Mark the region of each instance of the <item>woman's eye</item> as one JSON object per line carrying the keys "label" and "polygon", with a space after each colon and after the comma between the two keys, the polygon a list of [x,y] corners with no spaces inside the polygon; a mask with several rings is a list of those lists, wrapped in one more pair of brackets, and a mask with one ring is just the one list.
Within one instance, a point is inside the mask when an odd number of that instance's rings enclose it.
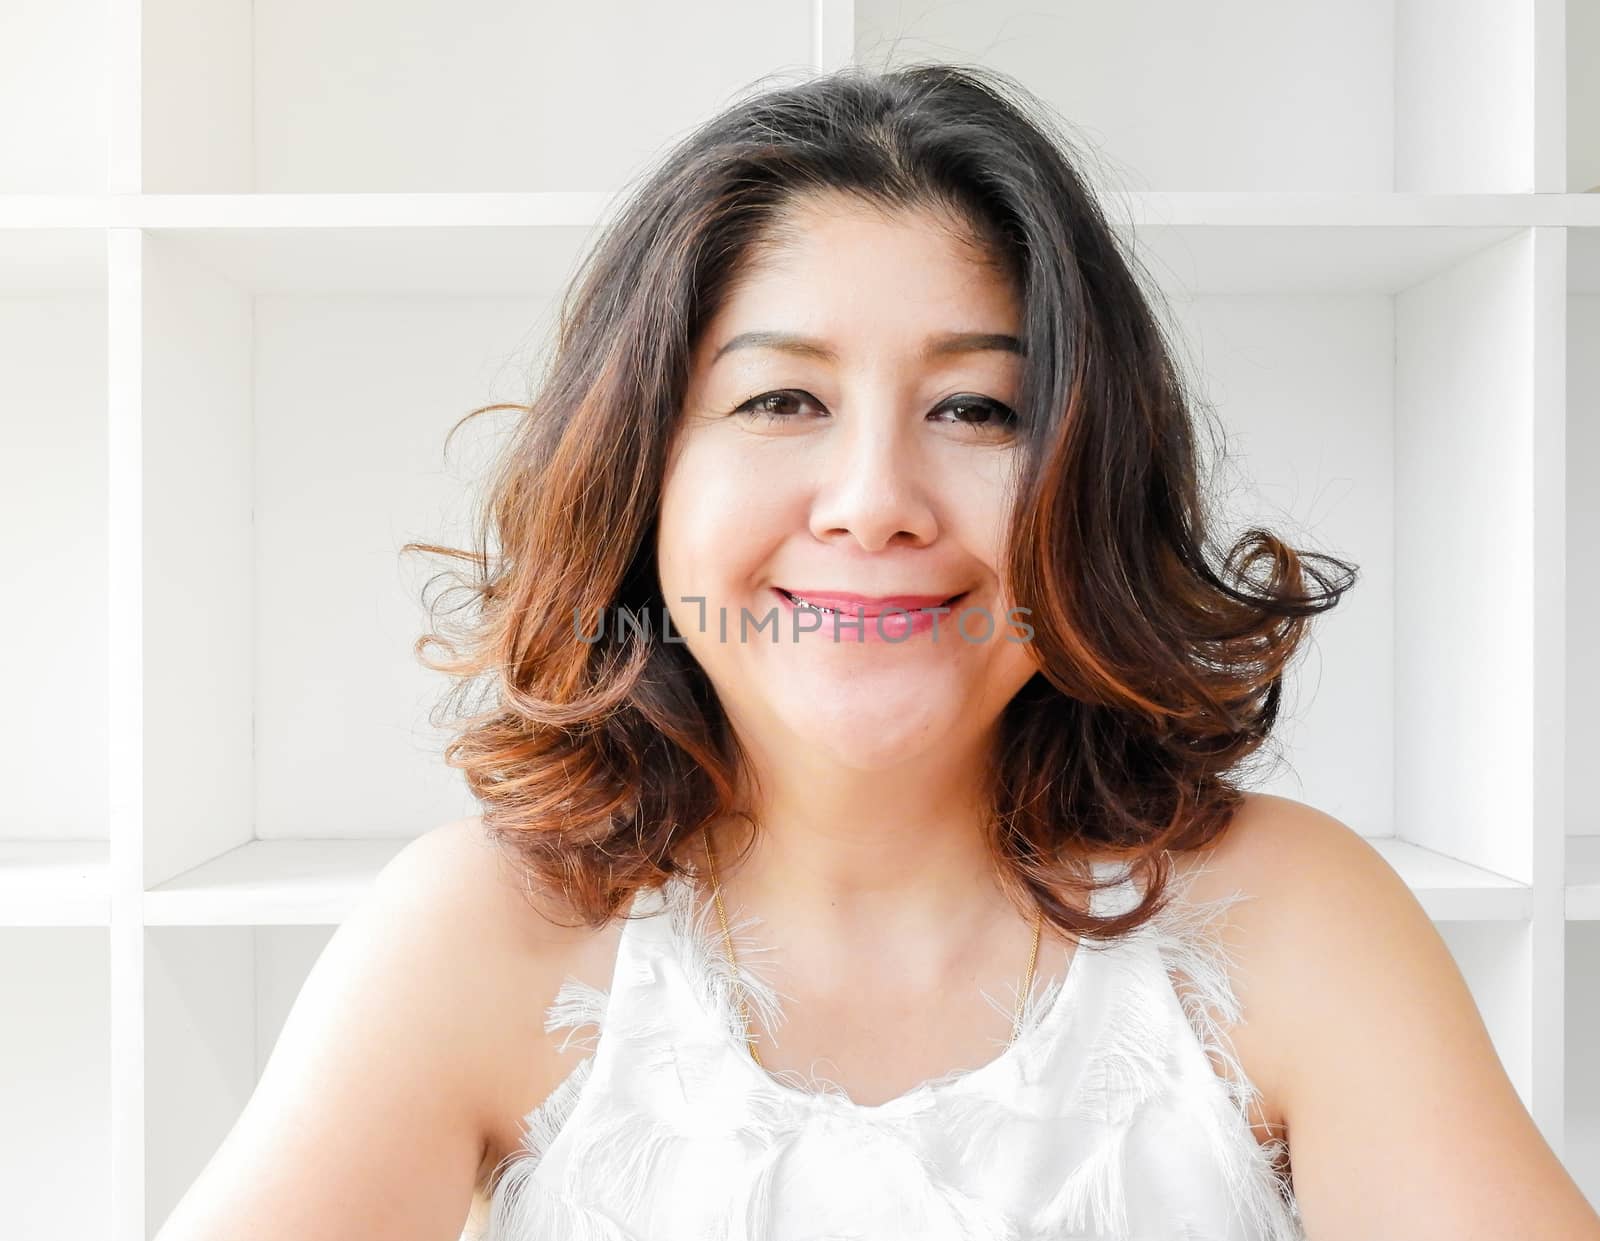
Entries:
{"label": "woman's eye", "polygon": [[1010,407],[988,398],[965,396],[959,396],[946,402],[935,412],[950,411],[954,413],[957,421],[982,428],[1009,429],[1017,423],[1017,415]]}
{"label": "woman's eye", "polygon": [[735,408],[734,413],[749,415],[767,421],[778,421],[789,420],[793,415],[793,407],[810,403],[814,408],[820,405],[807,393],[797,390],[780,390],[762,394],[752,398]]}

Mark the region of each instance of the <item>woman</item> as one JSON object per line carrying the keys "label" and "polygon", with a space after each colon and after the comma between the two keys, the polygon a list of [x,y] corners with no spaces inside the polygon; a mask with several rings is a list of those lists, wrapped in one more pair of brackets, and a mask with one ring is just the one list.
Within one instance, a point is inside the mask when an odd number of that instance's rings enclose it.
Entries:
{"label": "woman", "polygon": [[1355,577],[1343,562],[1301,555],[1259,530],[1211,566],[1189,406],[1130,267],[1039,107],[1007,78],[974,69],[929,65],[884,75],[853,69],[747,99],[684,140],[609,227],[564,307],[555,361],[494,478],[485,548],[471,555],[473,611],[435,666],[492,692],[449,749],[485,811],[410,844],[316,964],[246,1113],[160,1238],[454,1237],[475,1186],[491,1238],[1293,1238],[1600,1236],[1597,1219],[1523,1110],[1446,948],[1408,890],[1360,835],[1309,805],[1240,791],[1228,776],[1270,736],[1287,662]]}

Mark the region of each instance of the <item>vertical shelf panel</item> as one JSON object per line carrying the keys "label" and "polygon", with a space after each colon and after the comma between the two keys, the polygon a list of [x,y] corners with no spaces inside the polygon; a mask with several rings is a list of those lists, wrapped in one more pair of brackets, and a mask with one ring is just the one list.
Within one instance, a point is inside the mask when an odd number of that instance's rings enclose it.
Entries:
{"label": "vertical shelf panel", "polygon": [[1564,1143],[1564,857],[1567,668],[1566,461],[1567,232],[1559,228],[1531,229],[1532,294],[1531,301],[1530,453],[1532,539],[1529,558],[1531,566],[1531,775],[1529,798],[1532,892],[1530,1027],[1533,1085],[1529,1109],[1558,1156]]}
{"label": "vertical shelf panel", "polygon": [[[1568,231],[1566,487],[1567,501],[1566,556],[1567,569],[1566,830],[1567,931],[1565,973],[1565,1048],[1566,1092],[1565,1155],[1569,1169],[1591,1201],[1600,1210],[1600,818],[1592,783],[1593,756],[1600,747],[1600,729],[1590,705],[1600,696],[1600,649],[1594,640],[1595,616],[1600,613],[1600,551],[1600,383],[1600,243],[1600,227]],[[1586,13],[1590,52],[1600,48],[1600,13]]]}
{"label": "vertical shelf panel", "polygon": [[1568,231],[1566,491],[1567,495],[1567,764],[1566,783],[1567,829],[1571,834],[1600,839],[1600,808],[1593,794],[1591,756],[1600,753],[1600,720],[1591,707],[1600,697],[1600,645],[1593,640],[1596,616],[1600,616],[1600,575],[1596,571],[1600,549],[1600,369],[1600,236],[1600,227]]}
{"label": "vertical shelf panel", "polygon": [[108,296],[107,438],[108,590],[111,626],[108,645],[107,708],[109,735],[105,753],[110,844],[111,1074],[113,1232],[114,1241],[142,1241],[144,1166],[144,1067],[142,882],[145,822],[145,666],[144,662],[142,348],[145,330],[142,302],[143,248],[138,230],[114,227],[107,232]]}

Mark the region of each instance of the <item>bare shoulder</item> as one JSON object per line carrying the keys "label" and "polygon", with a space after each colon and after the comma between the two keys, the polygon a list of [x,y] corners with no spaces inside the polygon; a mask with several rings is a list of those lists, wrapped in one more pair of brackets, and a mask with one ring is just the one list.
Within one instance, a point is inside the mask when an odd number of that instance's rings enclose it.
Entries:
{"label": "bare shoulder", "polygon": [[415,895],[424,918],[440,937],[443,959],[476,976],[483,1033],[477,1077],[482,1086],[485,1142],[479,1184],[520,1144],[524,1116],[544,1100],[587,1050],[577,1041],[563,1049],[564,1036],[544,1031],[545,1012],[565,978],[575,977],[602,989],[609,987],[620,922],[593,929],[535,883],[524,867],[489,838],[477,816],[439,826],[410,842],[390,863],[380,881]]}
{"label": "bare shoulder", "polygon": [[[1243,889],[1250,896],[1269,896],[1297,883],[1318,885],[1325,879],[1355,881],[1359,887],[1372,880],[1392,879],[1409,896],[1409,891],[1378,851],[1364,837],[1336,817],[1303,802],[1273,794],[1247,793],[1226,830],[1204,850],[1178,856],[1179,870],[1195,872],[1193,892],[1210,896]],[[1333,866],[1335,874],[1326,876],[1308,866]]]}
{"label": "bare shoulder", "polygon": [[583,942],[594,932],[580,925],[510,857],[488,837],[478,816],[442,824],[410,840],[379,874],[378,883],[431,904],[435,912],[459,915],[462,922],[437,928],[444,934],[490,935],[493,947],[507,949],[560,950]]}
{"label": "bare shoulder", "polygon": [[471,819],[437,827],[410,841],[387,863],[313,964],[244,1111],[160,1232],[160,1241],[193,1241],[382,1236],[398,1241],[458,1235],[506,1141],[515,1144],[518,1116],[546,1096],[561,1068],[542,1027],[543,1007],[599,936],[545,916],[522,875]]}
{"label": "bare shoulder", "polygon": [[1175,856],[1175,869],[1196,901],[1235,898],[1223,919],[1234,984],[1244,1019],[1231,1033],[1243,1063],[1262,1092],[1268,1121],[1278,1130],[1291,1127],[1298,1085],[1318,1068],[1312,1051],[1325,1046],[1327,1055],[1341,1055],[1340,1027],[1380,994],[1387,975],[1378,965],[1404,952],[1436,986],[1461,983],[1442,940],[1401,877],[1363,836],[1334,816],[1305,803],[1277,795],[1249,793],[1225,831],[1205,849]]}
{"label": "bare shoulder", "polygon": [[1349,962],[1357,943],[1350,936],[1372,934],[1414,942],[1434,930],[1403,881],[1369,842],[1341,820],[1306,803],[1271,794],[1248,793],[1226,830],[1203,850],[1174,855],[1175,873],[1198,902],[1234,898],[1224,922],[1235,990],[1244,1019],[1230,1034],[1250,1075],[1263,1094],[1268,1122],[1276,1129],[1287,1127],[1296,1071],[1306,1068],[1305,1045],[1298,1041],[1300,1023],[1321,997],[1334,999],[1329,971],[1342,963],[1370,967],[1370,962]]}
{"label": "bare shoulder", "polygon": [[1600,1240],[1600,1224],[1523,1107],[1464,979],[1445,942],[1407,885],[1366,838],[1330,814],[1289,798],[1251,793],[1224,834],[1208,848],[1176,858],[1197,899],[1241,895],[1227,911],[1226,935],[1244,1021],[1231,1035],[1242,1060],[1286,1130],[1296,1192],[1310,1234],[1324,1239],[1438,1234],[1461,1238],[1560,1235]]}

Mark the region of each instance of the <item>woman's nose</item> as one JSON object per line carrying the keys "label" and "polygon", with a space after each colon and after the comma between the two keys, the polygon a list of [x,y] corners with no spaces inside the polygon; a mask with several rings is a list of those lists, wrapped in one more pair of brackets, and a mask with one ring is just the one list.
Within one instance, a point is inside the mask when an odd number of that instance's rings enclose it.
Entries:
{"label": "woman's nose", "polygon": [[921,545],[931,542],[938,532],[926,461],[898,414],[885,414],[881,417],[860,417],[840,421],[824,452],[811,510],[812,535],[827,542],[850,536],[866,551],[877,551],[897,540]]}

